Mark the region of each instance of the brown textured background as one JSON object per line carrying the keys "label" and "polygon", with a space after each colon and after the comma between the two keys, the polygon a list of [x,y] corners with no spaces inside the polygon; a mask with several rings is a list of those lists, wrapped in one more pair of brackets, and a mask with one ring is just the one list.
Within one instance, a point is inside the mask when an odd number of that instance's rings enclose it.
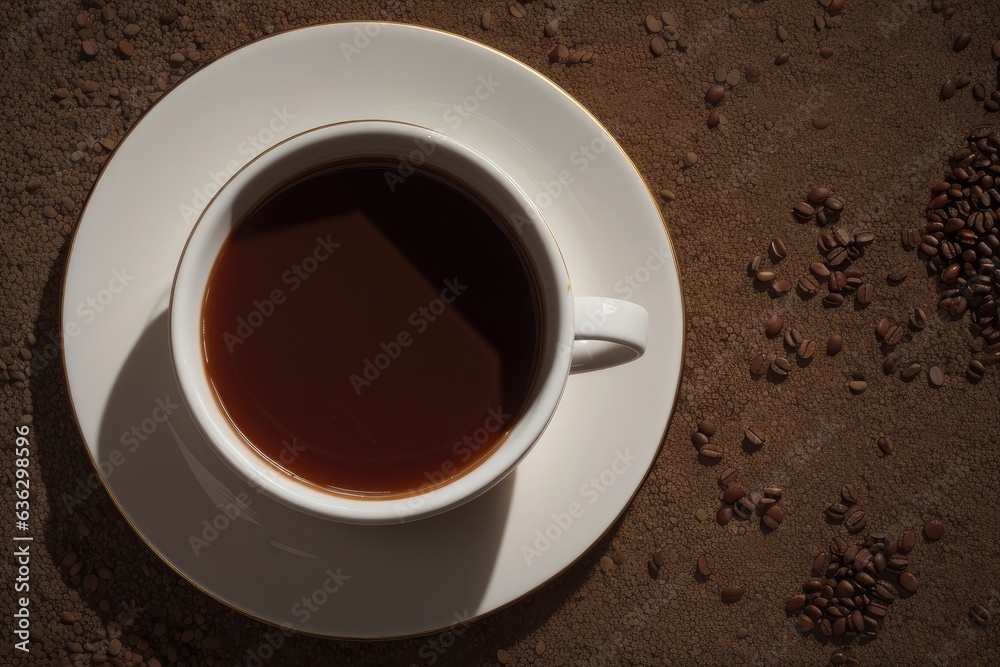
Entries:
{"label": "brown textured background", "polygon": [[[622,144],[654,191],[668,187],[677,197],[662,207],[678,254],[689,318],[685,377],[663,452],[627,514],[605,539],[549,587],[491,617],[445,635],[381,643],[355,643],[288,637],[268,665],[490,665],[504,648],[512,665],[760,665],[770,649],[787,665],[825,665],[834,646],[797,635],[782,608],[808,575],[813,555],[843,528],[826,524],[822,511],[847,481],[860,487],[870,530],[918,530],[929,517],[943,520],[948,532],[939,543],[919,542],[911,558],[922,584],[917,596],[894,603],[877,641],[850,649],[867,665],[996,665],[1000,621],[983,630],[970,627],[966,611],[975,602],[1000,612],[1000,553],[996,514],[1000,427],[1000,375],[995,367],[974,387],[963,378],[971,337],[967,324],[939,321],[901,347],[903,356],[943,367],[948,383],[940,390],[883,376],[873,330],[881,315],[904,317],[915,305],[934,311],[936,289],[915,255],[900,249],[898,230],[921,225],[928,192],[970,127],[992,120],[966,89],[945,103],[937,98],[945,79],[967,73],[993,91],[998,68],[989,51],[1000,30],[1000,6],[992,0],[954,2],[954,16],[932,13],[930,0],[847,1],[841,26],[817,31],[812,22],[823,7],[808,0],[769,0],[762,2],[564,0],[558,12],[534,0],[525,19],[512,19],[503,1],[268,2],[189,1],[172,25],[159,25],[170,4],[112,3],[118,17],[102,21],[103,1],[51,3],[41,1],[4,3],[0,69],[4,138],[0,145],[2,215],[0,316],[3,513],[12,507],[14,423],[32,416],[33,466],[32,650],[28,658],[12,654],[12,558],[4,557],[0,663],[29,664],[245,664],[270,629],[203,596],[156,559],[123,521],[101,489],[70,514],[57,499],[91,471],[68,406],[61,364],[43,360],[55,351],[63,264],[76,219],[107,154],[99,140],[118,141],[156,97],[184,74],[237,46],[269,33],[326,21],[383,19],[421,24],[461,34],[504,51],[546,74],[587,106]],[[858,265],[876,282],[876,303],[857,311],[850,302],[833,311],[793,294],[778,300],[753,290],[743,267],[777,235],[790,247],[777,272],[795,281],[816,254],[814,225],[793,222],[789,209],[812,185],[827,185],[846,201],[845,227],[873,229],[880,237]],[[698,464],[688,436],[703,414],[715,419],[727,457],[747,486],[782,485],[787,518],[779,530],[766,536],[755,521],[723,527],[694,518],[699,508],[713,516],[718,504],[717,471]],[[779,385],[749,378],[748,362],[758,351],[779,352],[781,342],[764,339],[762,323],[774,311],[821,343],[838,331],[847,342],[839,357],[818,356]],[[726,124],[709,131],[703,95],[717,67],[743,69],[752,62],[764,71],[760,83],[736,85],[723,105]],[[673,11],[691,50],[652,57],[642,16]],[[597,58],[587,65],[549,64],[545,55],[555,43],[593,47]],[[91,62],[82,60],[74,16],[86,12],[101,51]],[[741,432],[752,423],[764,430],[768,444],[754,455],[740,449]],[[127,22],[140,25],[132,58],[124,61],[113,50]],[[705,583],[694,580],[694,562],[701,551],[714,554],[718,572]],[[911,266],[911,277],[899,288],[885,285],[886,270],[900,260]],[[742,584],[747,594],[737,605],[722,606],[718,592],[729,582]],[[872,386],[860,397],[844,387],[852,371],[866,374]],[[645,561],[658,548],[668,559],[658,579],[648,576]],[[21,348],[29,348],[38,363],[26,381],[19,381]],[[897,453],[880,458],[874,441],[884,432],[896,438]],[[955,55],[950,43],[965,30],[973,34],[971,47]],[[561,18],[559,35],[545,39],[541,28],[554,16]],[[173,70],[166,59],[172,52],[186,53],[189,62]],[[481,30],[479,18],[488,7],[495,15],[491,31]],[[68,80],[69,98],[54,98],[60,75]],[[693,150],[700,157],[694,168],[682,168],[681,157]],[[833,119],[825,132],[811,126],[816,114]],[[784,46],[774,36],[779,24],[792,35]],[[792,54],[787,65],[772,64],[782,50]],[[824,44],[835,50],[829,61],[817,55]],[[598,565],[605,554],[615,561],[609,572]],[[88,96],[80,89],[86,80],[98,85]]]}

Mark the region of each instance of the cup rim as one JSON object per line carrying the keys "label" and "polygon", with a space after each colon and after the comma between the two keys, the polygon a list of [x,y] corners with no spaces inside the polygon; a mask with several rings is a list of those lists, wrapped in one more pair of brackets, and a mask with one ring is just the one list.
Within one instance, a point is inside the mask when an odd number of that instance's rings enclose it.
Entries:
{"label": "cup rim", "polygon": [[[243,481],[276,500],[308,513],[346,523],[381,524],[410,521],[442,513],[474,499],[505,478],[527,454],[540,437],[556,409],[568,378],[573,337],[573,308],[572,289],[562,253],[541,212],[519,185],[487,156],[457,139],[417,124],[393,120],[369,119],[343,121],[310,128],[270,146],[236,171],[211,197],[189,233],[175,271],[168,308],[168,332],[171,361],[183,401],[209,445]],[[211,252],[212,265],[205,270],[206,280],[195,280],[191,251],[210,242],[209,233],[251,211],[282,184],[324,162],[311,162],[303,168],[270,180],[275,186],[228,218],[219,204],[234,200],[240,192],[238,185],[266,172],[282,157],[325,141],[336,142],[365,132],[386,133],[389,127],[398,132],[392,139],[409,142],[430,133],[437,148],[443,146],[455,157],[476,164],[491,176],[491,185],[512,201],[531,223],[532,240],[520,242],[531,262],[545,322],[551,320],[559,326],[547,326],[529,394],[503,442],[466,473],[428,490],[414,489],[414,493],[383,498],[340,495],[290,475],[244,439],[226,413],[209,380],[203,356],[186,360],[184,350],[190,352],[193,327],[180,328],[189,323],[179,311],[182,304],[188,314],[194,301],[200,324],[204,295],[214,262],[232,230],[227,231],[222,242]],[[537,262],[547,262],[548,275],[543,276]],[[330,163],[352,154],[326,159]],[[438,168],[453,176],[447,168]],[[545,258],[535,256],[541,250]]]}

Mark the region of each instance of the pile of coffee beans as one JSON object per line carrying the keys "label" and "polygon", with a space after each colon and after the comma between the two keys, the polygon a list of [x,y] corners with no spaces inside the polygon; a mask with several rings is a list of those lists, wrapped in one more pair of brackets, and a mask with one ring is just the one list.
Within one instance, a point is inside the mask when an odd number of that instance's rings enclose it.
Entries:
{"label": "pile of coffee beans", "polygon": [[647,33],[651,34],[649,48],[653,55],[657,57],[662,55],[668,50],[676,50],[680,52],[686,52],[690,45],[687,39],[681,36],[677,22],[672,13],[664,10],[658,17],[651,14],[646,16],[643,20],[643,26]]}
{"label": "pile of coffee beans", "polygon": [[930,273],[938,277],[942,287],[939,314],[960,320],[968,310],[979,335],[973,343],[974,356],[969,365],[967,376],[972,382],[983,378],[986,365],[1000,362],[1000,327],[998,307],[1000,296],[1000,268],[995,257],[1000,251],[1000,227],[997,222],[1000,211],[1000,138],[990,128],[978,128],[967,137],[967,145],[954,153],[950,160],[950,171],[943,180],[932,188],[926,214],[926,224],[918,246],[913,232],[904,232],[904,245],[916,246]]}
{"label": "pile of coffee beans", "polygon": [[[785,516],[784,510],[779,504],[783,494],[782,488],[776,487],[766,487],[760,491],[746,492],[738,482],[738,471],[734,468],[730,467],[720,473],[718,480],[723,490],[721,496],[721,505],[717,513],[717,522],[721,525],[726,525],[734,518],[745,521],[756,513],[765,529],[772,531],[779,527]],[[762,434],[759,441],[763,444]],[[748,428],[747,438],[750,437]]]}
{"label": "pile of coffee beans", "polygon": [[828,520],[837,524],[843,523],[851,534],[863,531],[867,523],[867,516],[865,511],[858,506],[860,499],[860,493],[854,485],[848,484],[841,489],[841,500],[828,505],[825,512]]}
{"label": "pile of coffee beans", "polygon": [[821,637],[847,643],[856,639],[867,641],[874,639],[891,603],[901,595],[915,593],[920,585],[916,577],[909,570],[909,554],[916,542],[915,533],[907,531],[895,539],[885,533],[872,533],[864,541],[852,544],[839,537],[832,538],[828,550],[817,555],[812,565],[814,576],[803,584],[803,592],[790,598],[785,605],[786,612],[796,616],[797,627],[805,634],[814,632]]}

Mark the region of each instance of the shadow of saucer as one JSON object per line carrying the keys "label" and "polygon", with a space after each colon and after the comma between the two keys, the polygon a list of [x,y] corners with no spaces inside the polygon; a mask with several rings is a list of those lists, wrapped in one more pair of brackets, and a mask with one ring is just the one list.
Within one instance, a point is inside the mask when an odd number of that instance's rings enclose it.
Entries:
{"label": "shadow of saucer", "polygon": [[102,418],[96,458],[104,467],[106,485],[136,531],[172,568],[217,600],[259,618],[266,618],[306,632],[352,636],[400,635],[430,630],[475,616],[491,578],[508,512],[516,472],[480,498],[445,514],[418,521],[384,526],[352,526],[307,516],[269,498],[232,472],[207,444],[183,405],[168,354],[167,319],[163,313],[148,326],[120,371]]}

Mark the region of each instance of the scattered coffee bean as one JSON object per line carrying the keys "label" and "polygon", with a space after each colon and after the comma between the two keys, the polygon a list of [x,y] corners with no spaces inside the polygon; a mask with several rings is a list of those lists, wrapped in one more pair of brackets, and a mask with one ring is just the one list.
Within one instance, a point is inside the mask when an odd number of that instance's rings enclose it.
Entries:
{"label": "scattered coffee bean", "polygon": [[[569,56],[569,49],[564,45],[560,44],[555,46],[550,50],[548,58],[550,62],[556,62],[565,61]],[[661,190],[660,194],[668,201],[672,201],[674,195],[668,190]]]}
{"label": "scattered coffee bean", "polygon": [[722,447],[715,443],[709,443],[699,447],[699,455],[707,459],[715,461],[720,460],[724,454]]}
{"label": "scattered coffee bean", "polygon": [[828,59],[834,55],[833,48],[826,46],[820,48],[819,55],[824,59]]}
{"label": "scattered coffee bean", "polygon": [[841,490],[841,497],[844,503],[848,505],[853,505],[858,503],[860,495],[856,487],[851,484],[846,484]]}
{"label": "scattered coffee bean", "polygon": [[703,433],[697,431],[692,434],[692,441],[695,447],[699,448],[709,443],[711,438]]}
{"label": "scattered coffee bean", "polygon": [[783,319],[777,315],[773,315],[767,319],[765,323],[765,332],[767,336],[772,338],[778,335],[781,331],[783,327]]}
{"label": "scattered coffee bean", "polygon": [[651,33],[657,33],[661,31],[664,27],[662,21],[658,18],[653,15],[647,15],[645,18],[645,26],[647,30]]}
{"label": "scattered coffee bean", "polygon": [[784,337],[784,341],[786,346],[795,350],[804,339],[800,332],[794,327],[785,332]]}
{"label": "scattered coffee bean", "polygon": [[842,336],[838,334],[833,334],[827,339],[826,352],[828,356],[834,356],[842,350],[844,341]]}
{"label": "scattered coffee bean", "polygon": [[778,376],[783,377],[787,376],[791,368],[791,365],[789,361],[783,357],[778,357],[771,362],[770,368],[773,373]]}
{"label": "scattered coffee bean", "polygon": [[832,119],[828,116],[823,115],[819,115],[812,118],[812,123],[815,129],[820,130],[824,130],[828,128],[832,122]]}
{"label": "scattered coffee bean", "polygon": [[797,352],[798,356],[803,359],[811,359],[814,354],[816,345],[812,339],[805,339],[799,346]]}
{"label": "scattered coffee bean", "polygon": [[806,604],[806,595],[802,594],[798,594],[788,599],[785,606],[785,610],[790,613],[801,609]]}
{"label": "scattered coffee bean", "polygon": [[867,305],[872,302],[874,295],[874,286],[870,283],[865,283],[859,287],[855,297],[859,305]]}
{"label": "scattered coffee bean", "polygon": [[779,487],[766,487],[762,490],[765,497],[777,500],[781,498],[783,494],[783,490]]}
{"label": "scattered coffee bean", "polygon": [[975,605],[970,608],[970,617],[974,623],[982,627],[987,626],[991,620],[991,614],[987,608],[981,605]]}
{"label": "scattered coffee bean", "polygon": [[721,591],[721,598],[724,603],[731,604],[738,602],[743,596],[743,588],[737,585],[728,585]]}
{"label": "scattered coffee bean", "polygon": [[762,522],[769,530],[776,530],[780,525],[784,517],[784,511],[781,506],[774,504],[767,510],[762,518]]}
{"label": "scattered coffee bean", "polygon": [[789,281],[784,279],[780,279],[775,282],[771,285],[771,290],[775,293],[779,295],[783,295],[788,293],[792,289],[792,285]]}
{"label": "scattered coffee bean", "polygon": [[826,515],[829,520],[836,522],[842,522],[847,512],[847,507],[840,503],[831,503],[826,509]]}
{"label": "scattered coffee bean", "polygon": [[723,526],[728,524],[732,518],[733,514],[733,509],[727,506],[723,506],[718,510],[716,518],[719,525]]}
{"label": "scattered coffee bean", "polygon": [[481,27],[485,30],[489,30],[492,25],[492,13],[490,10],[486,10],[483,14],[481,18]]}
{"label": "scattered coffee bean", "polygon": [[915,593],[919,587],[919,583],[915,575],[910,572],[904,572],[899,576],[898,581],[901,588],[906,591],[911,593]]}
{"label": "scattered coffee bean", "polygon": [[721,112],[717,109],[712,109],[709,113],[707,121],[707,125],[710,129],[714,129],[716,127],[721,123],[722,119]]}
{"label": "scattered coffee bean", "polygon": [[763,375],[768,367],[767,360],[763,354],[758,354],[752,361],[750,367],[750,371],[752,375],[757,376]]}
{"label": "scattered coffee bean", "polygon": [[903,532],[897,540],[897,552],[904,555],[909,553],[914,547],[916,543],[916,537],[914,533],[910,531]]}
{"label": "scattered coffee bean", "polygon": [[798,286],[802,291],[810,295],[815,294],[818,292],[821,286],[818,280],[811,273],[806,273],[799,279]]}
{"label": "scattered coffee bean", "polygon": [[777,66],[781,66],[787,63],[790,58],[790,53],[784,52],[775,57],[774,64]]}
{"label": "scattered coffee bean", "polygon": [[745,496],[745,492],[743,488],[737,484],[733,484],[722,493],[722,502],[726,504],[731,504],[735,503]]}
{"label": "scattered coffee bean", "polygon": [[653,35],[650,40],[650,49],[654,56],[660,56],[666,51],[668,46],[667,43],[661,35]]}
{"label": "scattered coffee bean", "polygon": [[772,241],[770,248],[771,254],[779,260],[785,258],[787,255],[787,250],[785,244],[780,238],[777,238]]}
{"label": "scattered coffee bean", "polygon": [[853,380],[848,383],[849,388],[853,393],[858,394],[863,393],[868,387],[868,383],[863,380]]}
{"label": "scattered coffee bean", "polygon": [[840,294],[835,292],[831,292],[826,295],[823,300],[824,304],[835,307],[840,305],[844,302],[844,297]]}
{"label": "scattered coffee bean", "polygon": [[929,320],[924,310],[918,307],[914,309],[913,313],[910,316],[909,320],[912,327],[919,330],[925,328],[929,324]]}
{"label": "scattered coffee bean", "polygon": [[809,267],[811,272],[818,278],[826,278],[831,275],[831,271],[824,263],[820,262],[813,262]]}
{"label": "scattered coffee bean", "polygon": [[705,553],[699,556],[697,562],[697,570],[700,575],[704,577],[712,576],[715,566],[714,558],[709,554]]}
{"label": "scattered coffee bean", "polygon": [[944,534],[944,526],[942,522],[938,520],[929,520],[924,527],[924,534],[927,539],[933,541],[941,539]]}
{"label": "scattered coffee bean", "polygon": [[908,274],[908,267],[902,263],[898,263],[891,268],[888,273],[887,278],[890,283],[898,284],[904,280]]}
{"label": "scattered coffee bean", "polygon": [[900,374],[901,378],[905,380],[911,380],[921,372],[922,368],[920,364],[916,362],[907,362],[901,367]]}
{"label": "scattered coffee bean", "polygon": [[762,431],[757,426],[751,426],[745,429],[744,436],[748,442],[757,447],[761,447],[765,442],[765,437]]}
{"label": "scattered coffee bean", "polygon": [[942,85],[940,92],[940,98],[943,100],[948,100],[955,96],[958,89],[956,81],[949,79]]}
{"label": "scattered coffee bean", "polygon": [[967,372],[968,378],[973,381],[978,381],[983,379],[985,375],[985,367],[982,362],[976,359],[973,359],[969,361]]}
{"label": "scattered coffee bean", "polygon": [[724,99],[726,92],[725,88],[720,85],[712,85],[708,90],[705,95],[706,102],[714,106],[719,105]]}
{"label": "scattered coffee bean", "polygon": [[883,372],[888,375],[896,372],[902,362],[900,358],[896,353],[892,353],[883,361]]}
{"label": "scattered coffee bean", "polygon": [[697,426],[697,430],[707,436],[711,437],[716,434],[716,428],[714,424],[711,420],[707,419],[703,419],[698,422]]}
{"label": "scattered coffee bean", "polygon": [[521,2],[516,1],[509,5],[509,11],[513,17],[518,18],[523,18],[527,15],[527,11],[525,7]]}
{"label": "scattered coffee bean", "polygon": [[738,473],[736,469],[732,467],[730,467],[721,472],[718,479],[721,486],[727,488],[735,484],[738,478]]}
{"label": "scattered coffee bean", "polygon": [[687,152],[683,158],[685,166],[690,167],[694,166],[698,160],[698,155],[694,152]]}
{"label": "scattered coffee bean", "polygon": [[544,35],[549,38],[554,37],[558,32],[559,28],[559,24],[558,19],[553,19],[547,23],[544,28]]}
{"label": "scattered coffee bean", "polygon": [[775,273],[771,271],[760,271],[755,275],[755,279],[763,283],[770,283],[774,281],[777,277]]}
{"label": "scattered coffee bean", "polygon": [[844,523],[850,533],[854,534],[863,530],[867,522],[867,516],[865,510],[858,510],[845,516]]}
{"label": "scattered coffee bean", "polygon": [[938,388],[944,385],[944,374],[938,366],[932,366],[928,371],[928,378],[932,387]]}
{"label": "scattered coffee bean", "polygon": [[955,52],[959,52],[963,50],[970,44],[972,37],[971,33],[961,33],[955,40],[953,44],[953,49]]}
{"label": "scattered coffee bean", "polygon": [[827,8],[827,12],[829,16],[834,17],[838,16],[841,12],[845,4],[844,0],[831,0]]}
{"label": "scattered coffee bean", "polygon": [[801,220],[806,221],[814,217],[816,212],[813,206],[805,202],[799,202],[793,208],[793,215]]}

